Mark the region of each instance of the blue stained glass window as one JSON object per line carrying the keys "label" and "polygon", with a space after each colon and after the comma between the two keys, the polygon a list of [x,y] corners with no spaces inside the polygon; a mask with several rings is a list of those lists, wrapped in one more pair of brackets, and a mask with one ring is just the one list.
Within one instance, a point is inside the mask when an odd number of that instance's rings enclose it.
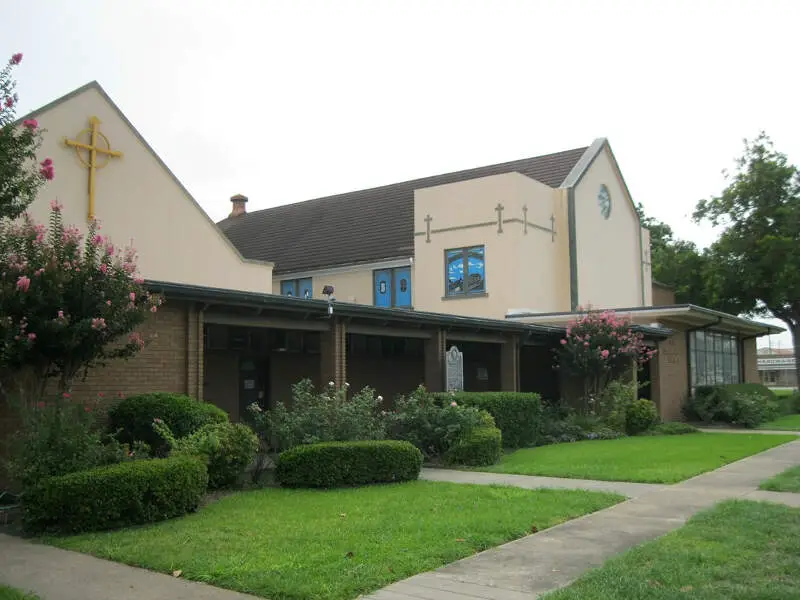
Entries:
{"label": "blue stained glass window", "polygon": [[466,294],[485,293],[486,289],[485,276],[485,248],[481,246],[446,250],[446,295],[451,296]]}

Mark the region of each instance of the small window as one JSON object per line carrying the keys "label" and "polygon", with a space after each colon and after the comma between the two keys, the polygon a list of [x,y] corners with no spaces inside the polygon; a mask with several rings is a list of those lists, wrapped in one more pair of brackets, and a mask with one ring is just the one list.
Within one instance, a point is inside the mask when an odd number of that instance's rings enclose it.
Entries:
{"label": "small window", "polygon": [[305,278],[301,279],[285,280],[281,281],[281,295],[292,297],[306,298],[308,299],[313,298],[313,291],[312,278]]}
{"label": "small window", "polygon": [[486,293],[485,266],[485,247],[480,245],[471,247],[447,250],[445,254],[446,296],[461,296]]}

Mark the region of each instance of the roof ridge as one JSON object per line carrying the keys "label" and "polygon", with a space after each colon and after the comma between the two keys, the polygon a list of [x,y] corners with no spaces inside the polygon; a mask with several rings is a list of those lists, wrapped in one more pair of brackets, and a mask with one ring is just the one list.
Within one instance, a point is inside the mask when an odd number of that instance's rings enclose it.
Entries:
{"label": "roof ridge", "polygon": [[[269,211],[316,201],[330,200],[359,193],[373,192],[396,186],[406,185],[420,181],[463,174],[473,171],[497,168],[521,162],[547,158],[579,151],[585,152],[590,146],[584,146],[564,150],[485,165],[430,175],[392,183],[366,188],[362,188],[298,201],[248,212],[248,216],[256,215]],[[227,221],[229,216],[219,222]]]}

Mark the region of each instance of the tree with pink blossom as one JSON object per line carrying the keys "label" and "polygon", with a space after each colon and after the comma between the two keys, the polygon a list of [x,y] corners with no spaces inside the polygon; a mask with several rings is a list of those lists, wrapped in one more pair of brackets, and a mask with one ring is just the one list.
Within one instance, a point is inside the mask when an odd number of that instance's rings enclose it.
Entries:
{"label": "tree with pink blossom", "polygon": [[0,220],[0,384],[3,392],[21,397],[27,405],[40,401],[49,382],[54,381],[60,396],[69,392],[76,377],[112,359],[131,357],[144,348],[144,339],[135,330],[151,312],[157,311],[162,299],[149,295],[137,273],[135,248],[117,249],[109,239],[100,234],[97,222],[91,222],[85,240],[76,227],[64,226],[60,204],[52,202],[49,227],[36,223],[26,214],[16,221]]}
{"label": "tree with pink blossom", "polygon": [[558,367],[568,375],[580,378],[583,385],[583,407],[586,412],[592,412],[594,404],[601,396],[610,382],[625,373],[630,373],[631,368],[637,368],[651,359],[656,351],[645,344],[642,334],[633,330],[632,325],[628,319],[618,316],[612,311],[589,311],[588,313],[568,324],[566,335],[560,342],[561,347],[558,356]]}
{"label": "tree with pink blossom", "polygon": [[16,122],[16,108],[19,100],[16,91],[16,83],[11,77],[12,71],[22,60],[22,54],[18,53],[13,55],[0,71],[0,217],[17,218],[30,205],[43,183],[54,178],[55,174],[53,162],[49,157],[37,163],[37,153],[41,146],[43,132],[36,119],[26,119],[21,124]]}

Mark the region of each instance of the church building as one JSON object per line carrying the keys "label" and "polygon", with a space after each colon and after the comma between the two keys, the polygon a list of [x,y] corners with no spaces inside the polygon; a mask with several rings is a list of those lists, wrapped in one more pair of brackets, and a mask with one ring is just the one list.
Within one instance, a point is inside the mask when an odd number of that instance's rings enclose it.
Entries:
{"label": "church building", "polygon": [[642,227],[608,140],[600,138],[585,147],[250,212],[244,194],[232,196],[230,216],[215,224],[95,81],[29,114],[46,130],[41,155],[53,158],[57,177],[43,187],[29,211],[39,223],[47,220],[50,200],[62,202],[65,222],[85,228],[91,215],[100,220],[103,232],[119,245],[134,240],[141,272],[152,291],[163,293],[167,302],[146,324],[147,346],[138,357],[93,370],[73,391],[76,396],[131,394],[148,391],[180,392],[217,403],[237,419],[251,401],[268,405],[288,398],[291,385],[304,378],[358,388],[368,385],[388,399],[424,384],[431,390],[445,389],[445,352],[455,345],[463,354],[463,387],[468,390],[535,391],[553,399],[562,387],[551,357],[569,321],[588,309],[612,309],[631,317],[658,353],[648,369],[642,394],[656,401],[663,419],[679,419],[681,405],[696,384],[758,380],[755,339],[778,328],[690,305],[676,305],[669,290],[651,280],[649,231]]}

